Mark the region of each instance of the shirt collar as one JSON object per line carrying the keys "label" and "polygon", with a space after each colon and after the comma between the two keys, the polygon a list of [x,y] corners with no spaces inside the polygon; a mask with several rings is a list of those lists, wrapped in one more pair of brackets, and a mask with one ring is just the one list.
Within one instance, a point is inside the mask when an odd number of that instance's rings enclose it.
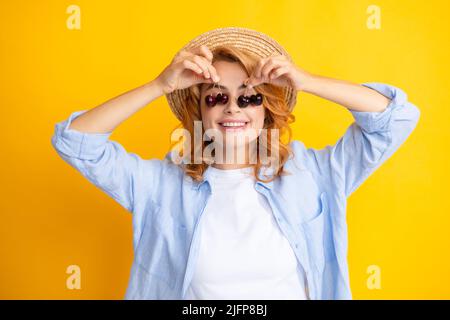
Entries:
{"label": "shirt collar", "polygon": [[[203,184],[208,183],[210,187],[211,175],[211,170],[209,165],[203,175],[203,181],[199,182],[197,182],[193,181],[193,183],[192,187],[197,190],[203,185]],[[271,167],[262,167],[259,172],[259,177],[262,179],[266,179],[272,175],[274,171],[275,170]],[[268,189],[272,189],[273,187],[273,181],[267,182],[260,181],[256,181],[256,184],[262,185],[264,187]],[[267,175],[268,177],[264,176]]]}
{"label": "shirt collar", "polygon": [[[203,180],[200,182],[192,181],[192,188],[196,190],[198,190],[203,184],[208,183],[210,187],[211,176],[211,172],[210,167],[209,165],[203,175]],[[274,171],[273,167],[267,167],[263,166],[262,168],[261,166],[259,173],[259,177],[262,179],[267,179],[273,175]],[[258,184],[268,189],[272,189],[273,187],[273,181],[267,182],[260,181],[256,181],[256,184]],[[176,150],[172,150],[167,153],[165,157],[168,160],[173,161],[175,154]],[[182,163],[183,163],[187,162],[183,158]]]}

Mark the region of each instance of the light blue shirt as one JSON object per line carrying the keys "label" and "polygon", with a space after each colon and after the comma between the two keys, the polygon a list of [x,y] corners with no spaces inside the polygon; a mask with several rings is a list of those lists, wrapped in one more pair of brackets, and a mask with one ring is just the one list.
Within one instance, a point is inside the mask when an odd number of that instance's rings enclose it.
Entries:
{"label": "light blue shirt", "polygon": [[[321,149],[307,148],[301,141],[293,140],[290,144],[295,155],[285,163],[284,168],[292,174],[280,177],[269,183],[255,181],[255,189],[267,198],[279,227],[290,243],[298,261],[305,270],[311,299],[352,299],[348,270],[347,255],[348,239],[347,235],[346,208],[347,198],[385,161],[398,149],[416,127],[420,116],[420,110],[407,100],[405,92],[395,86],[374,82],[361,84],[379,92],[392,100],[383,112],[362,112],[350,110],[355,120],[335,144]],[[199,246],[198,224],[211,192],[209,170],[205,170],[203,182],[197,183],[184,173],[182,169],[173,162],[172,152],[168,152],[164,159],[143,159],[136,154],[127,152],[121,144],[109,139],[111,133],[84,133],[69,128],[71,121],[88,110],[73,112],[68,119],[57,124],[51,141],[58,154],[90,181],[132,213],[134,257],[125,299],[183,299],[192,277]]]}

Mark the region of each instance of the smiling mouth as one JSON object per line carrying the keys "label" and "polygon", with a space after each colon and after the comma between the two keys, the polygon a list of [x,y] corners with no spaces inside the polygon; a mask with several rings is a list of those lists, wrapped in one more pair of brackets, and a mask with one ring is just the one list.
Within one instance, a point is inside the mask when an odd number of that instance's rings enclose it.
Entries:
{"label": "smiling mouth", "polygon": [[235,131],[242,130],[246,128],[249,122],[243,122],[242,124],[238,125],[237,124],[233,125],[224,125],[223,123],[219,123],[220,127],[226,131]]}

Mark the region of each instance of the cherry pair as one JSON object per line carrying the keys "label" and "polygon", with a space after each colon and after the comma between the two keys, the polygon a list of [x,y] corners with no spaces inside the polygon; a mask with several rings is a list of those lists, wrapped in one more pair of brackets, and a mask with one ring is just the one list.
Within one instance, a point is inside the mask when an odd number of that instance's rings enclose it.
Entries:
{"label": "cherry pair", "polygon": [[[261,105],[263,100],[263,98],[262,94],[258,93],[259,94],[249,96],[245,95],[240,95],[237,100],[237,103],[240,108],[244,108],[248,106],[249,104],[256,105]],[[215,96],[211,94],[206,96],[205,98],[205,102],[208,107],[214,107],[217,103],[221,104],[225,104],[228,102],[229,98],[227,94],[219,93]]]}
{"label": "cherry pair", "polygon": [[[262,94],[258,93],[259,94],[249,96],[245,96],[243,95],[239,96],[238,100],[237,101],[238,105],[241,109],[246,107],[250,104],[255,105],[261,105],[262,103],[263,98]],[[228,95],[220,93],[219,93],[214,97],[213,95],[209,95],[205,97],[205,101],[206,105],[210,107],[214,107],[217,103],[222,104],[226,104],[228,101]]]}

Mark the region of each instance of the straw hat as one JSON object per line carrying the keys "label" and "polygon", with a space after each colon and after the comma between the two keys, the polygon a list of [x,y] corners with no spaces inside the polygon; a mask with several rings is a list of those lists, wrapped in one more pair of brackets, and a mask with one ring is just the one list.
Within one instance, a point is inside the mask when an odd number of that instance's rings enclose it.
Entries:
{"label": "straw hat", "polygon": [[[211,30],[199,35],[184,46],[178,51],[186,50],[203,45],[205,45],[211,50],[220,45],[228,45],[233,46],[263,58],[275,55],[284,55],[292,63],[292,59],[283,47],[270,37],[260,32],[246,28],[238,27],[226,27]],[[185,107],[185,103],[189,93],[188,87],[184,89],[177,90],[165,95],[172,111],[179,120],[182,121],[182,112],[179,111]],[[284,87],[285,99],[289,107],[289,111],[292,111],[296,103],[297,91],[291,87]]]}

